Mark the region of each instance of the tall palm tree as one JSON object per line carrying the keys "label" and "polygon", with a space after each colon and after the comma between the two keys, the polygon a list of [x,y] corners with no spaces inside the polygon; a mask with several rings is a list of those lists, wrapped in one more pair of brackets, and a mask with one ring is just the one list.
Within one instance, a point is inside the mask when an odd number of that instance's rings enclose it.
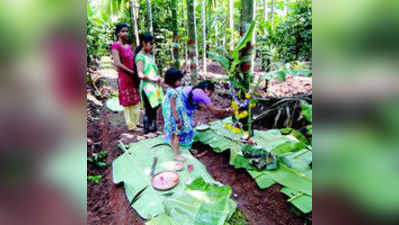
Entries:
{"label": "tall palm tree", "polygon": [[[264,0],[263,3],[263,18],[266,22],[267,20],[267,0]],[[265,28],[264,27],[264,31],[265,35],[267,33],[267,29]]]}
{"label": "tall palm tree", "polygon": [[195,8],[195,0],[187,0],[187,6],[188,28],[188,55],[190,62],[189,67],[191,71],[191,80],[192,84],[195,84],[197,79],[198,56],[197,42],[196,31]]}
{"label": "tall palm tree", "polygon": [[273,21],[274,9],[274,0],[271,0],[271,7],[270,20],[272,25],[273,25]]}
{"label": "tall palm tree", "polygon": [[179,59],[179,53],[178,42],[179,36],[178,31],[178,27],[177,8],[177,0],[172,0],[171,3],[172,17],[173,41],[173,51],[174,65],[176,69],[178,69],[180,68]]}
{"label": "tall palm tree", "polygon": [[230,50],[232,51],[234,47],[234,37],[233,33],[234,29],[234,11],[233,3],[234,5],[234,0],[229,0],[229,22],[230,38]]}
{"label": "tall palm tree", "polygon": [[136,46],[138,46],[140,44],[138,28],[138,20],[137,22],[138,14],[138,2],[137,4],[136,0],[130,0],[131,19],[132,24],[134,31]]}
{"label": "tall palm tree", "polygon": [[288,15],[288,12],[289,0],[285,0],[284,9],[285,15]]}
{"label": "tall palm tree", "polygon": [[[187,12],[186,9],[187,6],[186,5],[187,1],[182,1],[182,10],[183,22],[185,30],[184,33],[185,37],[188,37],[188,24],[187,13],[184,12]],[[187,41],[184,45],[185,53],[185,64],[187,64],[189,60],[188,57],[188,46]]]}
{"label": "tall palm tree", "polygon": [[150,0],[146,0],[146,2],[148,10],[149,26],[149,31],[152,35],[153,31],[153,24],[152,13],[151,2]]}
{"label": "tall palm tree", "polygon": [[[257,48],[253,47],[251,55],[251,65],[250,72],[253,73],[254,71],[255,63],[256,49]],[[253,7],[252,16],[252,20],[256,20],[257,14],[257,1],[255,0],[253,0]],[[256,29],[255,27],[255,31],[252,37],[251,44],[253,46],[255,46],[256,42]]]}
{"label": "tall palm tree", "polygon": [[98,9],[100,15],[104,21],[108,21],[110,20],[112,16],[117,16],[119,15],[126,10],[130,10],[131,21],[132,27],[133,27],[136,45],[139,45],[138,24],[137,26],[138,10],[138,4],[137,0],[103,0],[100,4]]}
{"label": "tall palm tree", "polygon": [[202,30],[202,42],[203,52],[202,56],[203,70],[205,74],[207,72],[206,65],[206,29],[205,12],[205,1],[207,0],[202,0],[201,3],[201,12]]}

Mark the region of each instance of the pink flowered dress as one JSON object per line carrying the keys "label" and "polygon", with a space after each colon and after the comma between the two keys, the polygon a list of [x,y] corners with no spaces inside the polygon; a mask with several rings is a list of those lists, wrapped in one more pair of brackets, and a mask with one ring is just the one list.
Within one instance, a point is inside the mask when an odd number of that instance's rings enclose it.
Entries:
{"label": "pink flowered dress", "polygon": [[[138,88],[139,84],[138,85],[131,75],[120,69],[118,69],[118,77],[119,97],[119,101],[122,106],[130,106],[138,104],[140,101],[140,96]],[[116,49],[119,53],[121,63],[130,69],[134,71],[134,54],[132,50],[130,44],[128,48],[123,47],[119,42],[114,42],[111,49]]]}

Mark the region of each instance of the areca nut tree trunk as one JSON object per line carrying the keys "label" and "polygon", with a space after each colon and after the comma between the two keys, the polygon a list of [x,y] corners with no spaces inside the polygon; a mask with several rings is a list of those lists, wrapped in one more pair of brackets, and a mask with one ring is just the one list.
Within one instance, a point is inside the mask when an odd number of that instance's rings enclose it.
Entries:
{"label": "areca nut tree trunk", "polygon": [[205,12],[205,1],[207,0],[202,0],[201,3],[201,12],[202,30],[202,52],[203,50],[202,59],[203,68],[203,72],[205,75],[207,71],[206,66],[206,29]]}
{"label": "areca nut tree trunk", "polygon": [[195,0],[187,0],[187,6],[188,28],[188,54],[189,60],[190,62],[189,67],[191,71],[191,82],[193,85],[196,83],[197,79],[198,56],[197,51],[197,47],[196,28],[195,13],[194,8]]}
{"label": "areca nut tree trunk", "polygon": [[234,10],[233,3],[234,5],[234,0],[228,0],[229,2],[229,19],[230,41],[230,51],[232,51],[234,47],[234,15]]}
{"label": "areca nut tree trunk", "polygon": [[273,23],[274,9],[274,0],[271,0],[271,7],[270,20],[273,27]]}
{"label": "areca nut tree trunk", "polygon": [[222,44],[222,45],[224,49],[228,49],[228,48],[226,41],[226,34],[227,36],[226,27],[226,22],[227,14],[225,10],[225,0],[222,0],[222,10],[223,24],[223,28],[225,31],[223,35]]}
{"label": "areca nut tree trunk", "polygon": [[[250,72],[253,73],[254,71],[255,64],[256,48],[253,48],[251,56],[251,67]],[[252,20],[256,20],[257,14],[257,0],[253,0],[253,5]],[[252,37],[251,43],[254,47],[256,43],[256,29],[255,27],[255,31]]]}
{"label": "areca nut tree trunk", "polygon": [[178,42],[179,38],[178,29],[178,25],[177,6],[177,0],[172,0],[171,4],[172,16],[172,21],[173,39],[173,50],[174,66],[177,70],[178,69],[180,68],[179,55],[179,46]]}
{"label": "areca nut tree trunk", "polygon": [[216,50],[219,46],[218,44],[219,42],[218,40],[219,36],[219,22],[218,24],[219,19],[216,19],[215,24],[215,44]]}
{"label": "areca nut tree trunk", "polygon": [[[267,20],[267,0],[264,0],[263,5],[263,18],[266,22]],[[265,35],[267,33],[267,29],[265,28],[264,27],[264,31]]]}
{"label": "areca nut tree trunk", "polygon": [[137,20],[138,16],[135,9],[136,7],[135,0],[130,0],[130,5],[131,15],[132,25],[134,29],[135,40],[136,42],[136,46],[139,46],[140,43],[138,29]]}
{"label": "areca nut tree trunk", "polygon": [[[185,29],[184,28],[184,33],[185,37],[188,37],[188,19],[185,17],[187,17],[186,8],[187,7],[186,5],[187,1],[182,1],[182,10],[183,22]],[[188,65],[188,45],[186,41],[184,45],[185,55],[185,64]]]}
{"label": "areca nut tree trunk", "polygon": [[148,10],[149,26],[149,31],[152,35],[153,33],[153,24],[152,13],[151,2],[150,0],[146,0],[146,2]]}
{"label": "areca nut tree trunk", "polygon": [[288,15],[288,10],[289,0],[285,0],[284,9],[285,15]]}

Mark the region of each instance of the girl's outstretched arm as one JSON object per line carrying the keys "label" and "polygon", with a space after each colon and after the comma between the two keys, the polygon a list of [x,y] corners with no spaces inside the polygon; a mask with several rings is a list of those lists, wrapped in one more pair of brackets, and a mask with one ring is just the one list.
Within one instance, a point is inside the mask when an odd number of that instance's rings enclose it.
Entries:
{"label": "girl's outstretched arm", "polygon": [[224,108],[222,109],[215,106],[211,103],[207,105],[206,106],[201,103],[200,106],[200,110],[206,110],[213,114],[213,115],[218,116],[222,116],[228,114],[232,112],[231,108]]}

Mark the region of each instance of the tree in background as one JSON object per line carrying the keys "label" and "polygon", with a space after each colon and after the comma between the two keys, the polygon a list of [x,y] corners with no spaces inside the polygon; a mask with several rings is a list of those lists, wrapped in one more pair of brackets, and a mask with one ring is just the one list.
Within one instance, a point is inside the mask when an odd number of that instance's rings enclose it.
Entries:
{"label": "tree in background", "polygon": [[171,3],[172,16],[172,20],[173,26],[172,24],[173,30],[173,50],[174,62],[174,66],[177,70],[178,69],[180,68],[179,55],[179,46],[178,39],[179,41],[178,27],[177,8],[177,0],[172,0]]}
{"label": "tree in background", "polygon": [[272,25],[273,25],[274,13],[274,0],[271,0],[271,7],[270,20]]}
{"label": "tree in background", "polygon": [[[252,34],[251,45],[253,46],[252,49],[253,52],[251,54],[251,62],[250,73],[253,73],[254,71],[255,64],[256,48],[254,47],[256,43],[256,29],[255,27],[255,31],[253,35]],[[257,15],[257,0],[254,0],[253,3],[252,20],[254,20],[255,22]]]}
{"label": "tree in background", "polygon": [[130,0],[130,8],[132,21],[132,25],[134,29],[135,41],[137,47],[140,43],[139,37],[138,24],[137,20],[138,16],[138,5],[136,1],[137,0]]}
{"label": "tree in background", "polygon": [[230,44],[229,48],[231,52],[232,51],[234,47],[234,34],[233,36],[234,28],[234,0],[228,0],[229,2],[229,26],[230,40]]}
{"label": "tree in background", "polygon": [[152,35],[153,33],[153,22],[152,13],[151,2],[150,0],[146,0],[148,10],[149,26],[149,31]]}
{"label": "tree in background", "polygon": [[[268,9],[267,4],[267,0],[264,0],[263,3],[263,17],[264,21],[267,21],[267,7]],[[264,33],[267,34],[267,31],[265,27],[264,29]]]}
{"label": "tree in background", "polygon": [[188,43],[187,41],[188,47],[189,67],[191,71],[191,80],[192,84],[195,84],[197,79],[198,57],[197,41],[196,32],[195,10],[195,0],[187,0],[187,6],[188,28]]}
{"label": "tree in background", "polygon": [[201,12],[202,30],[202,54],[203,72],[205,73],[207,72],[206,65],[206,29],[205,12],[205,1],[207,0],[201,0]]}
{"label": "tree in background", "polygon": [[312,55],[312,6],[310,0],[303,0],[298,2],[285,20],[274,29],[269,26],[269,35],[268,39],[271,40],[269,44],[275,46],[279,59],[277,60],[284,62],[299,61],[311,61]]}
{"label": "tree in background", "polygon": [[[188,24],[187,13],[186,7],[187,9],[187,4],[186,6],[187,1],[182,1],[182,6],[183,12],[182,12],[184,27],[184,36],[187,37],[188,37]],[[185,63],[187,64],[189,60],[188,55],[188,45],[187,40],[185,44],[184,43],[185,55]],[[188,38],[187,39],[188,41]]]}

